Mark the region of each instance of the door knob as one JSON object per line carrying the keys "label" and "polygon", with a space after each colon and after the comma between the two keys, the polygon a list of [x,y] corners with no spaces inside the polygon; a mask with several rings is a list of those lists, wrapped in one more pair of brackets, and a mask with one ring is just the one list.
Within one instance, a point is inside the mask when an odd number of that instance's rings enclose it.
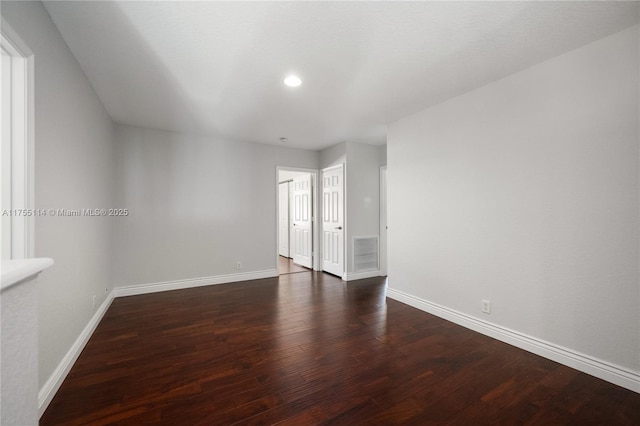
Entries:
{"label": "door knob", "polygon": [[336,227],[333,229],[342,230],[342,228],[340,225],[339,227]]}

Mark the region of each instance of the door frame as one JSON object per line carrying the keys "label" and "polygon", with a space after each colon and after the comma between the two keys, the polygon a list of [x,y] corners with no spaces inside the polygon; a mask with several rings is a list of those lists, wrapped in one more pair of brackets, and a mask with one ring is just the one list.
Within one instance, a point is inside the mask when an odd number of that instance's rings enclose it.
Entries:
{"label": "door frame", "polygon": [[379,255],[379,264],[380,276],[384,276],[388,275],[388,220],[387,205],[388,195],[387,191],[388,175],[387,166],[385,165],[380,166],[380,179],[379,184],[380,188],[380,204],[379,208],[380,216],[379,224],[380,222]]}
{"label": "door frame", "polygon": [[[2,208],[13,210],[33,210],[35,203],[35,174],[34,170],[35,164],[34,154],[35,104],[34,92],[35,82],[35,75],[34,54],[22,39],[5,20],[1,17],[0,34],[0,47],[11,59],[11,77],[9,82],[13,94],[10,101],[10,111],[11,115],[10,126],[10,139],[2,142],[9,144],[11,153],[10,160],[11,169],[10,174],[11,182],[7,188],[11,194],[3,194],[3,198],[9,197],[11,204]],[[3,230],[11,233],[3,236],[3,248],[11,253],[2,253],[2,258],[20,259],[34,257],[35,243],[34,233],[35,225],[35,216],[19,215],[10,218],[10,223],[3,226]],[[11,241],[8,246],[5,241]]]}
{"label": "door frame", "polygon": [[318,182],[319,170],[303,168],[283,166],[276,166],[276,174],[274,190],[275,207],[276,211],[275,228],[273,233],[275,236],[275,244],[274,249],[276,270],[280,276],[279,259],[279,236],[278,232],[279,220],[279,207],[278,203],[279,193],[279,177],[280,171],[288,171],[308,173],[311,174],[312,188],[312,209],[311,209],[313,221],[312,222],[312,262],[313,270],[317,271],[321,270],[319,239],[318,236],[320,231],[318,217]]}

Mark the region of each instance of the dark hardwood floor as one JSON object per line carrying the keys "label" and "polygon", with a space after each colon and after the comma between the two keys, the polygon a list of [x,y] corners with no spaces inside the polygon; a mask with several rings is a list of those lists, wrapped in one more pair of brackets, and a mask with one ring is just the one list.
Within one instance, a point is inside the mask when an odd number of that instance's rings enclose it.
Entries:
{"label": "dark hardwood floor", "polygon": [[371,424],[550,425],[625,425],[640,424],[640,395],[456,325],[385,297],[385,279],[377,278],[346,283],[326,274],[312,272],[286,275],[276,278],[120,298],[116,298],[41,420],[41,425],[70,424],[113,424],[222,425],[239,424],[342,425]]}
{"label": "dark hardwood floor", "polygon": [[299,265],[295,264],[292,259],[281,256],[278,256],[279,264],[279,274],[282,275],[294,273],[307,272],[311,272],[311,270]]}

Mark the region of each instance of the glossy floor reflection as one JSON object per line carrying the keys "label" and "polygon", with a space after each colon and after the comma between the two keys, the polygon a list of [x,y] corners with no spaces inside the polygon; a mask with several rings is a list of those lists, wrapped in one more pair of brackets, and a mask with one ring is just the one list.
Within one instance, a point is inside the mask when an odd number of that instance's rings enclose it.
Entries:
{"label": "glossy floor reflection", "polygon": [[279,274],[282,275],[293,273],[306,272],[311,272],[311,270],[294,263],[292,259],[281,256],[278,256],[279,266]]}
{"label": "glossy floor reflection", "polygon": [[115,300],[41,420],[41,425],[66,424],[165,424],[169,425],[290,424],[294,425],[337,424],[636,424],[640,416],[640,395],[618,387],[453,324],[385,297],[385,278],[375,278],[346,283],[330,275],[312,272],[285,275],[276,278],[120,298]]}

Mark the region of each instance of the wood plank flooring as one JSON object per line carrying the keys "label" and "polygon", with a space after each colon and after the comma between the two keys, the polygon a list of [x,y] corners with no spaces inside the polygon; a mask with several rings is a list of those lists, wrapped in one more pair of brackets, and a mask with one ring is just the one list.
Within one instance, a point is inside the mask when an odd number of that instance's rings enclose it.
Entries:
{"label": "wood plank flooring", "polygon": [[116,298],[41,420],[41,425],[101,425],[108,424],[225,425],[238,424],[329,425],[446,424],[473,425],[588,425],[640,425],[640,395],[466,329],[385,297],[385,280],[378,278],[345,283],[330,275],[313,272],[286,275],[277,278],[120,298]]}
{"label": "wood plank flooring", "polygon": [[293,260],[282,256],[278,256],[279,264],[279,271],[280,275],[295,273],[306,272],[311,272],[311,270],[301,266],[294,263]]}

